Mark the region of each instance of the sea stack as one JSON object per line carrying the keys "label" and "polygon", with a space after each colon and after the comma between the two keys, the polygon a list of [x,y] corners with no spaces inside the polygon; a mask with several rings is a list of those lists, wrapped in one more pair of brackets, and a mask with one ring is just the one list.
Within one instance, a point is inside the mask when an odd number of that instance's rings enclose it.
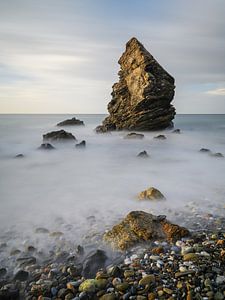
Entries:
{"label": "sea stack", "polygon": [[125,51],[122,55],[118,62],[120,64],[119,81],[113,85],[112,98],[108,105],[109,116],[105,118],[102,124],[96,128],[96,132],[105,132],[115,130],[120,130],[124,129],[129,130],[143,130],[143,131],[164,129],[172,126],[173,125],[172,121],[175,115],[175,108],[170,104],[174,97],[175,83],[174,78],[166,71],[163,68],[135,37],[127,42]]}

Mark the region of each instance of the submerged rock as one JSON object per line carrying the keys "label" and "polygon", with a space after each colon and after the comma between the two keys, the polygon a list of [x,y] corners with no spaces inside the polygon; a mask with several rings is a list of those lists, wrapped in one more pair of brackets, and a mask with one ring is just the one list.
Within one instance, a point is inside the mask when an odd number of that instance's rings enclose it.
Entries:
{"label": "submerged rock", "polygon": [[24,158],[24,154],[20,154],[22,153],[18,154],[13,158]]}
{"label": "submerged rock", "polygon": [[84,122],[80,120],[75,118],[74,116],[73,118],[65,120],[57,124],[57,126],[67,126],[80,125],[84,125]]}
{"label": "submerged rock", "polygon": [[153,200],[160,200],[165,199],[164,195],[157,189],[153,187],[151,187],[146,190],[142,191],[138,196],[139,199],[142,200],[148,200],[146,199]]}
{"label": "submerged rock", "polygon": [[14,280],[25,281],[28,279],[29,275],[29,273],[23,270],[19,270],[16,274],[15,273]]}
{"label": "submerged rock", "polygon": [[37,149],[42,150],[52,150],[56,148],[49,143],[42,143],[40,147]]}
{"label": "submerged rock", "polygon": [[217,153],[212,153],[211,156],[213,157],[222,158],[225,156],[221,153],[219,152]]}
{"label": "submerged rock", "polygon": [[167,139],[166,138],[166,136],[164,135],[157,135],[159,136],[155,136],[154,139],[163,140]]}
{"label": "submerged rock", "polygon": [[103,238],[106,242],[110,243],[112,247],[121,250],[125,250],[141,242],[150,241],[154,239],[161,240],[165,239],[170,241],[171,240],[176,240],[189,235],[189,231],[185,228],[171,223],[167,220],[165,216],[155,216],[151,214],[141,211],[131,211],[122,221],[122,222],[116,225],[109,231],[104,234]]}
{"label": "submerged rock", "polygon": [[145,150],[141,152],[136,156],[138,157],[145,158],[149,157],[148,152],[147,154],[147,150],[146,152]]}
{"label": "submerged rock", "polygon": [[198,151],[204,153],[210,153],[211,151],[211,150],[206,148],[202,148]]}
{"label": "submerged rock", "polygon": [[176,129],[171,132],[173,133],[180,134],[181,132],[181,130],[180,129]]}
{"label": "submerged rock", "polygon": [[86,146],[86,141],[84,140],[74,146],[77,148],[85,148]]}
{"label": "submerged rock", "polygon": [[43,140],[45,141],[50,140],[54,141],[67,140],[76,140],[76,139],[73,135],[72,133],[67,132],[64,130],[60,130],[56,131],[53,131],[43,135]]}
{"label": "submerged rock", "polygon": [[170,104],[173,99],[175,86],[173,77],[163,69],[160,65],[136,38],[131,38],[126,45],[126,49],[119,60],[121,68],[119,72],[119,82],[113,85],[112,98],[108,105],[109,116],[104,120],[102,125],[98,126],[96,129],[97,132],[104,132],[114,130],[128,129],[129,130],[154,130],[166,128],[170,126],[175,115],[175,108]]}
{"label": "submerged rock", "polygon": [[134,133],[136,132],[132,132],[128,134],[123,138],[128,139],[143,139],[144,138],[144,134]]}

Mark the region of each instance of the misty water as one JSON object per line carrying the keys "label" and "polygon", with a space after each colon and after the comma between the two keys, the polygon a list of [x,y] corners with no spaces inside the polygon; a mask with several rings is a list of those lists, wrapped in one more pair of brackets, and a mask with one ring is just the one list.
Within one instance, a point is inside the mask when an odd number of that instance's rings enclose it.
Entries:
{"label": "misty water", "polygon": [[[56,124],[71,117],[71,115],[1,115],[0,120],[0,226],[1,243],[6,242],[8,248],[0,253],[0,257],[3,261],[13,248],[22,250],[28,245],[32,245],[41,250],[54,248],[55,239],[47,235],[41,235],[35,234],[35,227],[46,227],[50,232],[59,231],[64,234],[57,238],[65,245],[67,240],[72,245],[90,243],[89,237],[102,232],[132,210],[143,210],[157,214],[166,214],[170,220],[176,221],[176,211],[189,211],[195,206],[207,213],[223,215],[225,206],[225,186],[224,182],[225,166],[225,159],[213,157],[206,153],[199,153],[200,148],[209,148],[213,152],[220,152],[225,154],[225,115],[177,115],[175,121],[175,128],[181,128],[181,134],[174,134],[171,130],[160,132],[145,132],[144,140],[132,140],[124,139],[126,132],[113,132],[109,134],[96,134],[93,129],[99,125],[105,116],[101,115],[74,115],[85,122],[85,126],[71,126],[64,129],[74,134],[78,141],[86,140],[87,144],[86,149],[77,149],[74,142],[70,143],[53,143],[57,150],[52,151],[41,151],[37,149],[42,142],[42,135],[53,130],[57,130]],[[137,193],[153,185],[166,196],[166,201],[138,201]],[[151,157],[146,159],[138,158],[137,154],[145,149]],[[157,140],[152,137],[162,133],[166,135],[167,140]],[[20,153],[24,154],[24,158],[13,158]]]}

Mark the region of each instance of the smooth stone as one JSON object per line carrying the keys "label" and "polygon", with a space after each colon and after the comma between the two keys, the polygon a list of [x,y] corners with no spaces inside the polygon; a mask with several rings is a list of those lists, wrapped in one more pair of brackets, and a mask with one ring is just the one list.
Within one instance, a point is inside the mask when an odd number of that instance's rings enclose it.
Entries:
{"label": "smooth stone", "polygon": [[84,140],[74,146],[77,148],[82,148],[86,147],[86,141]]}
{"label": "smooth stone", "polygon": [[21,154],[18,154],[14,157],[17,158],[24,158],[24,155],[20,153]]}
{"label": "smooth stone", "polygon": [[195,253],[188,253],[184,255],[183,258],[184,261],[198,261],[199,259],[199,255],[198,255]]}
{"label": "smooth stone", "polygon": [[149,157],[148,152],[147,154],[147,150],[146,152],[145,150],[141,152],[136,156],[138,157],[145,158]]}
{"label": "smooth stone", "polygon": [[116,300],[117,299],[114,293],[110,293],[106,294],[103,294],[105,295],[101,296],[100,300]]}
{"label": "smooth stone", "polygon": [[82,292],[95,292],[96,288],[95,284],[95,280],[93,279],[88,279],[84,281],[84,283],[83,281],[79,287],[79,291]]}
{"label": "smooth stone", "polygon": [[121,282],[122,282],[120,278],[114,278],[112,281],[113,286],[115,286],[119,284],[121,284]]}
{"label": "smooth stone", "polygon": [[105,279],[95,279],[95,284],[96,288],[97,288],[101,290],[105,289],[105,288],[107,285],[108,281]]}
{"label": "smooth stone", "polygon": [[153,275],[147,275],[145,276],[139,281],[139,285],[144,286],[148,285],[148,284],[156,282],[155,281],[155,276]]}
{"label": "smooth stone", "polygon": [[123,282],[123,283],[116,285],[116,289],[121,292],[125,292],[129,287],[129,284],[127,282]]}
{"label": "smooth stone", "polygon": [[220,292],[216,292],[214,295],[214,299],[217,300],[223,300],[224,298],[223,294]]}
{"label": "smooth stone", "polygon": [[124,276],[125,278],[132,277],[135,275],[134,271],[132,270],[125,270],[124,272]]}
{"label": "smooth stone", "polygon": [[40,147],[37,148],[40,150],[53,150],[56,148],[49,143],[42,143]]}
{"label": "smooth stone", "polygon": [[166,136],[164,135],[157,135],[159,136],[155,136],[154,139],[165,140],[166,138]]}
{"label": "smooth stone", "polygon": [[143,139],[144,138],[144,134],[134,133],[136,132],[132,132],[128,134],[123,138],[128,139]]}

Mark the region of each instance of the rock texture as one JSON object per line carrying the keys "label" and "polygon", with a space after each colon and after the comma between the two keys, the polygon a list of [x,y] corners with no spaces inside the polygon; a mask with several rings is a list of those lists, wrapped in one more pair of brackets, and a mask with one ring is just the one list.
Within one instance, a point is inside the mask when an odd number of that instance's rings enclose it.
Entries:
{"label": "rock texture", "polygon": [[43,135],[43,141],[54,141],[71,140],[76,140],[76,138],[70,133],[63,130],[58,130],[60,131],[53,131]]}
{"label": "rock texture", "polygon": [[164,70],[154,58],[136,38],[132,38],[126,45],[126,49],[119,60],[121,68],[118,74],[119,76],[119,82],[113,85],[112,98],[108,105],[109,116],[102,122],[104,123],[96,128],[96,132],[106,132],[112,130],[119,130],[123,129],[134,130],[155,130],[167,128],[172,125],[172,121],[175,115],[175,108],[170,104],[174,96],[174,91],[175,87],[174,82],[174,78]]}
{"label": "rock texture", "polygon": [[138,196],[139,200],[160,200],[165,199],[164,195],[157,189],[153,187],[151,187],[146,190],[142,191]]}
{"label": "rock texture", "polygon": [[74,116],[73,118],[65,120],[57,124],[57,126],[67,126],[80,125],[84,125],[84,122],[80,120],[75,118]]}
{"label": "rock texture", "polygon": [[189,231],[187,229],[171,223],[166,219],[166,216],[155,216],[151,214],[141,211],[131,211],[125,218],[122,222],[116,225],[109,231],[104,234],[103,238],[106,242],[110,243],[112,247],[121,250],[125,250],[133,246],[138,243],[146,241],[157,240],[157,239],[161,240],[165,239],[170,241],[180,239],[184,237],[189,235]]}

